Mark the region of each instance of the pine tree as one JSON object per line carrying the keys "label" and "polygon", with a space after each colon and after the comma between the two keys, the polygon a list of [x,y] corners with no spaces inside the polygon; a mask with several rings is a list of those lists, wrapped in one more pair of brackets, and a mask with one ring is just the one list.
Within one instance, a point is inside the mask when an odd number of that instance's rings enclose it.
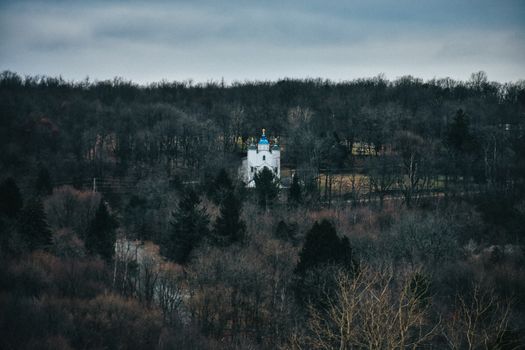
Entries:
{"label": "pine tree", "polygon": [[288,201],[290,205],[295,206],[301,203],[302,203],[302,192],[301,187],[299,183],[299,179],[297,175],[295,173],[293,177],[292,183],[289,190]]}
{"label": "pine tree", "polygon": [[327,219],[320,222],[322,223],[315,222],[311,230],[307,233],[303,247],[299,254],[299,262],[294,271],[296,275],[295,284],[295,293],[299,302],[303,304],[311,303],[318,307],[323,308],[335,292],[337,284],[335,277],[340,269],[351,275],[354,274],[357,268],[357,264],[353,257],[349,241],[347,237],[339,238],[334,227]]}
{"label": "pine tree", "polygon": [[18,223],[18,231],[23,238],[30,250],[45,248],[51,244],[52,240],[52,233],[47,223],[43,205],[40,199],[36,198],[28,201],[20,213]]}
{"label": "pine tree", "polygon": [[53,190],[53,186],[52,184],[51,177],[47,168],[43,167],[41,167],[38,174],[35,184],[35,187],[37,195],[41,195],[46,196],[51,194]]}
{"label": "pine tree", "polygon": [[294,223],[287,224],[284,220],[280,220],[277,225],[274,232],[274,236],[279,239],[286,241],[289,241],[293,243],[296,243],[296,238],[297,224],[292,224]]}
{"label": "pine tree", "polygon": [[208,228],[209,220],[204,208],[200,208],[200,200],[197,194],[190,188],[184,190],[183,195],[179,203],[178,208],[172,215],[171,228],[171,232],[168,238],[167,247],[167,254],[169,258],[178,263],[184,264],[188,261],[191,251],[198,246],[202,239],[207,236],[209,232]]}
{"label": "pine tree", "polygon": [[99,254],[104,260],[109,261],[113,258],[116,239],[116,233],[117,223],[110,213],[104,201],[101,200],[94,217],[88,229],[85,239],[85,245],[87,250],[92,254]]}
{"label": "pine tree", "polygon": [[241,220],[241,203],[231,190],[226,196],[223,201],[220,208],[220,214],[214,225],[214,231],[213,229],[215,243],[219,245],[226,245],[244,240],[246,227],[245,223]]}
{"label": "pine tree", "polygon": [[271,203],[273,201],[277,198],[279,191],[279,184],[277,180],[272,171],[265,166],[261,171],[255,174],[254,179],[259,202],[260,206],[267,209]]}
{"label": "pine tree", "polygon": [[22,195],[21,197],[20,191],[13,178],[8,178],[0,184],[0,214],[12,219],[15,218],[22,208],[23,204]]}
{"label": "pine tree", "polygon": [[208,195],[213,202],[217,204],[221,204],[223,200],[227,197],[230,192],[234,190],[234,186],[232,181],[226,170],[223,167],[219,172],[215,178],[212,182],[210,187],[208,191]]}
{"label": "pine tree", "polygon": [[451,159],[448,165],[453,167],[449,169],[455,176],[456,181],[460,175],[463,179],[463,184],[466,190],[468,185],[469,179],[472,175],[479,177],[484,173],[475,167],[480,164],[474,160],[477,153],[479,154],[479,146],[478,141],[470,129],[470,124],[468,116],[463,110],[459,109],[456,113],[453,122],[449,125],[446,136],[446,144],[451,154]]}
{"label": "pine tree", "polygon": [[448,138],[446,140],[451,149],[459,153],[466,152],[471,142],[471,136],[469,130],[469,120],[467,116],[461,108],[456,113],[453,122],[449,125],[446,137]]}
{"label": "pine tree", "polygon": [[355,267],[355,262],[352,256],[352,250],[349,241],[347,237],[339,238],[334,227],[328,220],[322,220],[321,223],[315,222],[313,226],[306,235],[303,247],[299,254],[299,262],[295,270],[296,274],[301,274],[310,269],[321,265],[330,264],[337,265],[349,271],[353,271]]}

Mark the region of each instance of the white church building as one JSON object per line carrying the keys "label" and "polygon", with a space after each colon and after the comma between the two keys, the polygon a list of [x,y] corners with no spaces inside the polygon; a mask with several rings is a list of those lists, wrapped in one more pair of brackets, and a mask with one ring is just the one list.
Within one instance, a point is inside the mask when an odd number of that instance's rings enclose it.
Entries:
{"label": "white church building", "polygon": [[275,142],[272,146],[266,137],[265,133],[265,129],[262,130],[262,135],[257,145],[251,143],[248,148],[247,157],[243,159],[241,169],[243,180],[246,184],[247,187],[255,187],[254,175],[263,170],[265,167],[272,171],[275,176],[279,179],[280,177],[280,146]]}

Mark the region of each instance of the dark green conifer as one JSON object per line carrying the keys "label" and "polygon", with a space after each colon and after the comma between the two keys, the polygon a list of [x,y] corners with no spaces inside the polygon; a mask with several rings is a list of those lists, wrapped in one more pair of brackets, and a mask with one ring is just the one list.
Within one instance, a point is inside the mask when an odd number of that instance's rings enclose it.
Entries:
{"label": "dark green conifer", "polygon": [[254,178],[256,190],[257,195],[260,206],[267,209],[271,204],[277,197],[279,193],[279,185],[278,181],[272,171],[265,166],[261,171],[255,174]]}
{"label": "dark green conifer", "polygon": [[113,258],[116,239],[116,233],[117,223],[110,213],[104,201],[101,200],[96,212],[95,216],[92,220],[85,239],[85,245],[87,250],[92,254],[100,255],[104,260],[109,261]]}
{"label": "dark green conifer", "polygon": [[18,231],[30,250],[40,249],[49,247],[52,241],[52,233],[48,225],[43,205],[40,199],[35,198],[28,201],[21,211],[18,220]]}
{"label": "dark green conifer", "polygon": [[220,245],[226,245],[244,240],[246,227],[245,223],[241,220],[241,201],[234,195],[233,191],[230,191],[223,200],[220,209],[220,213],[214,225],[214,241]]}
{"label": "dark green conifer", "polygon": [[191,251],[198,246],[202,239],[208,235],[209,231],[208,227],[209,221],[208,215],[206,214],[205,209],[200,206],[200,200],[198,194],[193,190],[187,187],[184,191],[176,211],[172,213],[171,232],[168,238],[167,247],[167,254],[169,258],[178,263],[184,264],[188,261]]}
{"label": "dark green conifer", "polygon": [[280,220],[277,225],[274,232],[274,236],[277,238],[282,240],[291,242],[295,244],[297,240],[296,238],[297,228],[297,224],[293,223],[289,223],[287,224],[284,220]]}
{"label": "dark green conifer", "polygon": [[301,274],[312,268],[322,265],[330,264],[331,265],[337,265],[351,272],[355,267],[355,262],[352,256],[352,250],[348,238],[344,237],[340,238],[337,234],[334,226],[328,220],[322,220],[319,224],[317,221],[306,235],[304,244],[299,254],[299,262],[295,270],[296,274]]}
{"label": "dark green conifer", "polygon": [[43,167],[41,167],[38,174],[35,184],[35,188],[37,195],[46,196],[51,194],[53,190],[53,186],[52,184],[51,177],[47,168]]}
{"label": "dark green conifer", "polygon": [[18,187],[14,179],[12,178],[8,178],[0,184],[0,214],[12,219],[15,218],[22,208],[23,204],[22,196]]}
{"label": "dark green conifer", "polygon": [[226,170],[223,167],[219,172],[210,185],[210,187],[208,190],[208,195],[215,204],[221,204],[224,199],[228,196],[228,194],[234,190],[234,186],[232,181]]}
{"label": "dark green conifer", "polygon": [[302,191],[297,174],[294,174],[293,178],[292,183],[289,190],[288,201],[290,205],[295,206],[301,203],[302,203]]}
{"label": "dark green conifer", "polygon": [[294,271],[296,275],[295,284],[295,291],[298,301],[303,304],[312,303],[317,306],[324,307],[326,302],[332,297],[337,285],[335,278],[339,271],[343,271],[349,274],[353,275],[358,267],[353,257],[349,241],[347,237],[339,238],[334,227],[327,219],[320,222],[322,223],[315,222],[311,230],[307,233],[303,247],[299,254],[299,262]]}

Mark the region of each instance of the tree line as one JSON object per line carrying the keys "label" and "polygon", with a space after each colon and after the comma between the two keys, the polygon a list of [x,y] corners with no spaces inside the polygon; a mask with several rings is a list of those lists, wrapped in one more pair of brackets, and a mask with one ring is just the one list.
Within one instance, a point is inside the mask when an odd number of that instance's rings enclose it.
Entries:
{"label": "tree line", "polygon": [[[407,76],[389,82],[381,76],[339,83],[317,79],[235,83],[230,85],[165,82],[142,86],[118,79],[101,82],[67,82],[60,78],[19,76],[11,72],[0,74],[0,163],[3,171],[0,180],[0,346],[7,349],[145,348],[170,349],[398,349],[431,347],[457,349],[519,348],[524,342],[525,283],[523,233],[524,222],[525,149],[522,118],[525,111],[525,84],[490,82],[482,71],[464,82],[445,79],[426,81]],[[279,180],[267,169],[255,175],[256,188],[247,190],[238,173],[241,158],[262,127],[268,128],[271,141],[281,144],[284,177]]]}

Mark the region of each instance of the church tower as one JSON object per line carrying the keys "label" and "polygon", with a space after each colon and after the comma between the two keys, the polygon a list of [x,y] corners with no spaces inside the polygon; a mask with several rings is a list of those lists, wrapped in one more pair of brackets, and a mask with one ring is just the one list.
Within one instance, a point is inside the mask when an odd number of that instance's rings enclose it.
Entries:
{"label": "church tower", "polygon": [[272,171],[277,178],[280,178],[280,148],[276,141],[272,146],[266,136],[265,129],[263,129],[261,137],[257,145],[253,144],[249,144],[246,162],[243,161],[244,179],[248,187],[255,187],[254,177],[256,173],[260,172],[265,167]]}

